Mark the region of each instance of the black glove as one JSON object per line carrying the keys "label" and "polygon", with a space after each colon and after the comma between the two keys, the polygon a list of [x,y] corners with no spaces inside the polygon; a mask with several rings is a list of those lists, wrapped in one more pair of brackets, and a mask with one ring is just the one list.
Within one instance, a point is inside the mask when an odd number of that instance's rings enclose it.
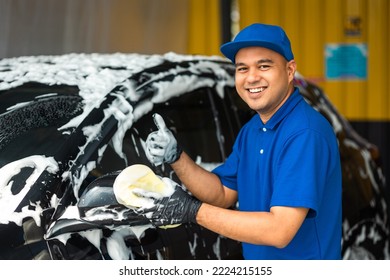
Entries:
{"label": "black glove", "polygon": [[196,216],[202,202],[197,199],[186,192],[180,186],[176,186],[174,192],[171,196],[159,198],[157,199],[153,197],[153,194],[143,193],[142,192],[142,196],[146,197],[154,201],[154,206],[149,208],[145,208],[137,209],[136,212],[141,215],[149,219],[152,224],[158,227],[161,226],[182,224],[185,223],[196,223]]}
{"label": "black glove", "polygon": [[171,131],[167,128],[165,123],[162,117],[158,114],[154,114],[153,117],[158,130],[153,132],[148,135],[146,142],[146,150],[145,150],[148,160],[156,166],[160,165],[164,162],[170,164],[176,162],[179,158],[182,152],[182,150],[178,144],[174,136]]}

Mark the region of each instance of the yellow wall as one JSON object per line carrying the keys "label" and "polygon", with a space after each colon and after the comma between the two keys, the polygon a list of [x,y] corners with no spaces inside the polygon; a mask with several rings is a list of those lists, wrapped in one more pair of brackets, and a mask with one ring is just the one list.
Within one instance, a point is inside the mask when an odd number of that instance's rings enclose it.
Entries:
{"label": "yellow wall", "polygon": [[[298,71],[321,86],[325,91],[333,103],[344,116],[351,120],[363,120],[386,121],[390,120],[390,71],[389,67],[390,61],[389,51],[390,29],[390,0],[238,0],[240,15],[240,29],[254,22],[258,22],[281,25],[289,35],[298,67]],[[367,60],[367,78],[360,80],[342,79],[333,80],[327,79],[325,68],[325,45],[332,43],[338,44],[361,43],[367,44],[368,53]],[[360,19],[360,23],[357,27],[351,23],[350,18]],[[348,35],[346,30],[358,30],[358,35]]]}
{"label": "yellow wall", "polygon": [[220,0],[189,0],[189,12],[188,53],[193,54],[216,55],[220,55],[219,48],[221,41],[221,25]]}

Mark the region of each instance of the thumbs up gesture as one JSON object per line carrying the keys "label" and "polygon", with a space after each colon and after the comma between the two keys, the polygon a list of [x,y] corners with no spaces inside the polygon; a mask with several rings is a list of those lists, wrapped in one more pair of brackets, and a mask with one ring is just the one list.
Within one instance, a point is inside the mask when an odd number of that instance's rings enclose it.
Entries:
{"label": "thumbs up gesture", "polygon": [[171,131],[167,128],[163,118],[158,114],[154,114],[153,116],[156,126],[158,130],[153,132],[148,135],[146,142],[146,155],[149,161],[156,166],[160,165],[165,162],[165,163],[172,164],[178,160],[182,152],[181,148],[177,146],[177,142]]}

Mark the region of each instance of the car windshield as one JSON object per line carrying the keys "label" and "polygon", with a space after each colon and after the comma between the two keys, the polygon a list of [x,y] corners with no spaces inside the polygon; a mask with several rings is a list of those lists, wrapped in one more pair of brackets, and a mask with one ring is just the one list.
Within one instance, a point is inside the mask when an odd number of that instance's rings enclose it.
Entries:
{"label": "car windshield", "polygon": [[2,96],[2,110],[7,112],[1,115],[0,125],[1,139],[0,151],[1,151],[0,167],[10,162],[33,155],[42,154],[49,156],[56,154],[64,145],[69,137],[69,135],[59,130],[59,128],[77,115],[80,111],[81,98],[74,95],[61,95],[53,91],[49,94],[44,91],[40,91],[41,94],[27,97],[23,92],[23,86],[15,90],[20,92],[18,103],[6,102],[7,96]]}

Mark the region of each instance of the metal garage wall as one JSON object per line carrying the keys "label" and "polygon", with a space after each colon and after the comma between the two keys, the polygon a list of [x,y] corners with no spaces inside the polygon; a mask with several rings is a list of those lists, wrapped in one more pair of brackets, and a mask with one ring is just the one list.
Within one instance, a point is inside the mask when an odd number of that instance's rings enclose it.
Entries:
{"label": "metal garage wall", "polygon": [[[299,71],[305,76],[323,87],[329,97],[341,113],[350,120],[390,121],[390,106],[390,68],[389,44],[390,28],[390,1],[386,0],[237,0],[240,14],[240,21],[241,28],[255,22],[259,22],[282,25],[290,37]],[[344,68],[348,77],[336,71]]]}
{"label": "metal garage wall", "polygon": [[221,20],[220,5],[220,0],[189,0],[189,20],[188,43],[188,53],[193,54],[220,55],[219,47],[221,43],[221,28],[220,24]]}

